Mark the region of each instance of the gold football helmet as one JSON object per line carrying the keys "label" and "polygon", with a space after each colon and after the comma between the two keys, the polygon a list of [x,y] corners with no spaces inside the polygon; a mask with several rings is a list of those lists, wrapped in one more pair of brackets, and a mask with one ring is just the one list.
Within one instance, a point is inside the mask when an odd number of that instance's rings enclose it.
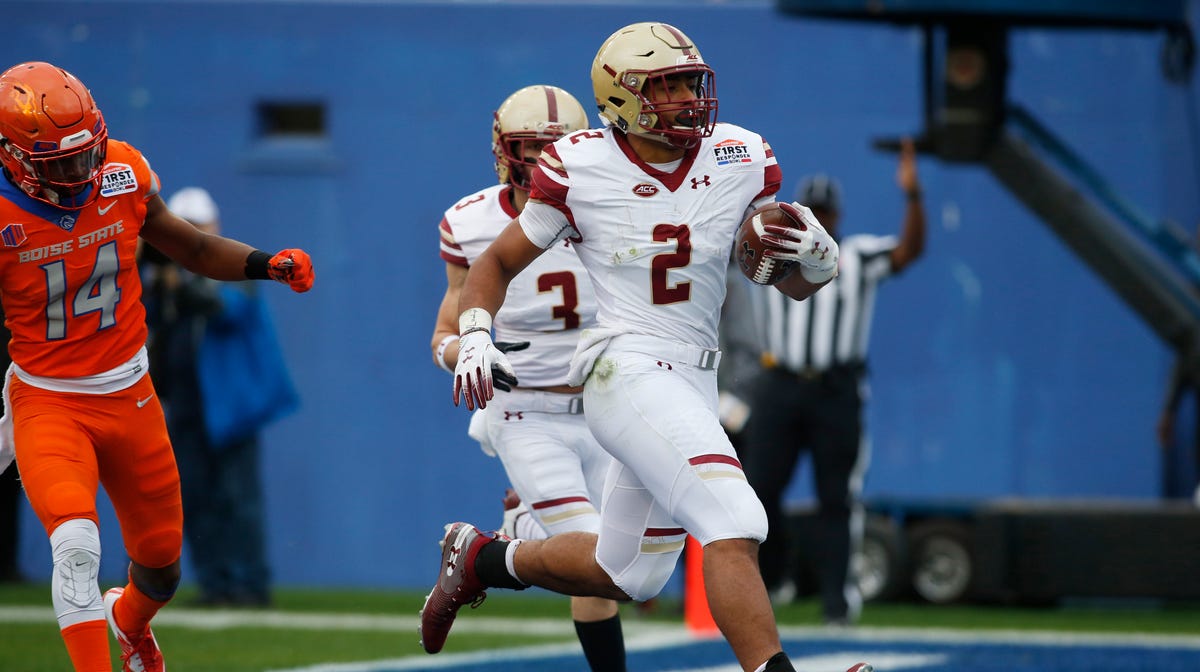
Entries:
{"label": "gold football helmet", "polygon": [[494,113],[492,136],[492,150],[495,157],[495,169],[500,182],[512,184],[516,188],[528,191],[532,170],[543,147],[569,133],[589,127],[586,114],[581,104],[569,93],[558,87],[546,85],[536,85],[523,88],[509,96]]}
{"label": "gold football helmet", "polygon": [[[623,132],[647,136],[677,147],[692,147],[713,132],[718,108],[713,71],[704,61],[694,43],[678,29],[665,23],[634,23],[617,31],[604,42],[592,64],[592,80],[596,102],[602,117]],[[668,86],[668,78],[690,77],[689,95],[671,97],[668,92],[679,88]],[[656,89],[667,93],[664,99],[650,99],[650,83],[657,81]]]}
{"label": "gold football helmet", "polygon": [[11,67],[0,75],[0,162],[8,172],[12,182],[31,197],[62,209],[81,208],[96,199],[99,194],[102,167],[105,161],[108,135],[104,119],[91,94],[81,81],[67,71],[45,62],[28,62]]}

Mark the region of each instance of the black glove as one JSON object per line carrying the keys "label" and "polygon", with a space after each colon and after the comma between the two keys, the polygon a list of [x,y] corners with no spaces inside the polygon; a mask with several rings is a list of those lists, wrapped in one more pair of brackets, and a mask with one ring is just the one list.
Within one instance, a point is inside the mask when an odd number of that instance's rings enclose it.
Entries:
{"label": "black glove", "polygon": [[[497,367],[493,367],[492,371],[493,387],[507,392],[511,392],[513,386],[518,384],[517,379],[509,375]],[[502,353],[505,353],[527,349],[530,345],[530,341],[523,341],[519,342],[494,342],[494,347]]]}

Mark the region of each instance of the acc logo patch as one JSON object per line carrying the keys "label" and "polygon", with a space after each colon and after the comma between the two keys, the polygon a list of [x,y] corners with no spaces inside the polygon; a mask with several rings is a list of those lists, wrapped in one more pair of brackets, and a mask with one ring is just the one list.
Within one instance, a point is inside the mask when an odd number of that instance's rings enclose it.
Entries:
{"label": "acc logo patch", "polygon": [[120,194],[135,191],[138,186],[135,174],[132,168],[126,164],[113,163],[105,166],[102,178],[100,197],[110,197]]}
{"label": "acc logo patch", "polygon": [[18,247],[25,243],[27,238],[23,224],[17,223],[10,223],[0,230],[0,239],[2,239],[5,247],[13,248]]}
{"label": "acc logo patch", "polygon": [[748,147],[745,143],[735,139],[727,139],[715,145],[713,150],[717,165],[722,166],[731,164],[748,163],[752,161]]}
{"label": "acc logo patch", "polygon": [[639,183],[632,188],[632,193],[640,197],[646,198],[651,197],[657,194],[659,190],[655,185],[647,183]]}

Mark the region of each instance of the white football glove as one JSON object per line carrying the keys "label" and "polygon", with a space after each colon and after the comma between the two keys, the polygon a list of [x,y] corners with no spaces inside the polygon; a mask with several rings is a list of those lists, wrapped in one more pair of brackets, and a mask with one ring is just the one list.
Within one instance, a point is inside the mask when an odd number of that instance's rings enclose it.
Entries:
{"label": "white football glove", "polygon": [[461,338],[453,391],[453,400],[456,407],[464,398],[468,410],[483,409],[494,395],[494,387],[498,386],[502,389],[509,389],[517,383],[515,373],[505,354],[494,345],[491,336],[491,316],[481,309],[475,308],[464,312],[460,319]]}
{"label": "white football glove", "polygon": [[763,257],[797,263],[805,280],[814,284],[821,284],[836,276],[839,250],[837,242],[826,232],[809,208],[798,203],[781,203],[780,207],[789,213],[802,226],[790,227],[768,224],[762,226],[766,234],[761,237],[762,242],[769,246],[763,253]]}

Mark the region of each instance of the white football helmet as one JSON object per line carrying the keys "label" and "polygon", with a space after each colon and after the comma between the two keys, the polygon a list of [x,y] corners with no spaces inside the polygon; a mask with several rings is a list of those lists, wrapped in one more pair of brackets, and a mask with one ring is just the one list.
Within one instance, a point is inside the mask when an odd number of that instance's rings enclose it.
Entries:
{"label": "white football helmet", "polygon": [[[704,61],[694,43],[678,29],[665,23],[634,23],[617,31],[604,42],[592,64],[592,81],[596,101],[601,117],[623,132],[647,136],[677,147],[692,147],[713,132],[718,108],[713,71]],[[662,80],[662,90],[668,90],[665,79],[679,76],[691,76],[697,78],[691,96],[681,100],[651,100],[648,95],[650,81]]]}
{"label": "white football helmet", "polygon": [[[535,85],[520,89],[508,97],[494,113],[492,137],[492,150],[495,157],[495,169],[500,183],[510,183],[513,187],[528,191],[532,168],[536,166],[537,156],[543,146],[568,134],[588,127],[586,114],[581,104],[569,93],[558,87],[546,85]],[[525,151],[530,144],[537,153]]]}

